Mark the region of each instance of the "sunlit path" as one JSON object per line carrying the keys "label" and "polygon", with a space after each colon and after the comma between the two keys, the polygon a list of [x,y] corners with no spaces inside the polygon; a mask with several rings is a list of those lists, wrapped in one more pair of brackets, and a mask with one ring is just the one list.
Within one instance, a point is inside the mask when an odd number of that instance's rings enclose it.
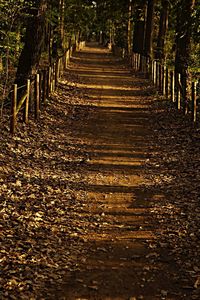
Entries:
{"label": "sunlit path", "polygon": [[[163,196],[159,191],[151,194],[144,189],[153,183],[146,177],[148,170],[145,163],[149,156],[148,149],[149,123],[150,113],[148,108],[152,101],[149,91],[148,81],[134,77],[121,60],[113,57],[107,49],[88,46],[73,56],[70,67],[70,72],[78,77],[77,88],[83,89],[90,106],[90,112],[84,123],[74,122],[73,129],[73,138],[82,145],[85,153],[89,157],[84,167],[85,171],[85,188],[86,196],[82,215],[88,215],[95,216],[99,221],[98,228],[90,230],[84,237],[84,257],[78,258],[77,271],[69,274],[63,287],[63,291],[58,295],[63,299],[97,299],[101,300],[118,299],[161,299],[163,291],[168,290],[171,285],[176,292],[176,284],[169,274],[174,271],[175,266],[168,265],[156,259],[158,255],[153,250],[157,229],[152,221],[151,207],[153,203]],[[81,111],[83,107],[79,106],[76,109]]]}

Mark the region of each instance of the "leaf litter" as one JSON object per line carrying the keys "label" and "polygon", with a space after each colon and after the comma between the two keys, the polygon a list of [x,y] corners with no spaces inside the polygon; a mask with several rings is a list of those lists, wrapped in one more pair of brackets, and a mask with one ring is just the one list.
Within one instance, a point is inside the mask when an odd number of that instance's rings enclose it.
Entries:
{"label": "leaf litter", "polygon": [[[28,127],[19,122],[17,134],[11,137],[8,131],[8,120],[5,115],[0,125],[2,133],[0,137],[0,202],[1,230],[0,234],[1,246],[0,261],[2,268],[2,275],[0,279],[0,299],[44,299],[50,297],[49,289],[53,284],[61,285],[66,271],[74,271],[78,266],[76,262],[78,256],[84,256],[82,244],[89,226],[98,229],[101,216],[96,219],[87,213],[81,214],[84,209],[84,180],[81,171],[88,158],[81,140],[73,137],[72,124],[85,118],[90,108],[84,95],[84,91],[76,88],[76,80],[72,77],[73,84],[67,85],[67,80],[51,98],[46,109],[42,114],[39,123],[34,123],[31,119]],[[199,299],[200,289],[200,211],[199,200],[200,156],[199,152],[200,130],[192,127],[190,120],[184,118],[169,104],[160,102],[152,108],[152,134],[149,138],[150,142],[149,149],[151,156],[146,163],[148,174],[154,185],[145,188],[153,190],[154,194],[159,193],[165,196],[152,200],[151,212],[155,222],[159,224],[157,235],[158,239],[151,243],[152,252],[147,258],[153,260],[161,259],[158,254],[161,249],[165,250],[180,267],[178,280],[184,291],[180,296],[186,299]],[[160,299],[167,299],[169,291],[161,290],[159,295]],[[98,285],[94,282],[89,288],[98,291]],[[80,112],[77,108],[81,103],[86,107]]]}
{"label": "leaf litter", "polygon": [[83,208],[83,201],[85,196],[83,178],[81,171],[87,158],[80,140],[74,141],[71,124],[78,121],[87,115],[88,106],[80,115],[76,108],[80,104],[87,104],[82,91],[76,89],[75,78],[71,75],[67,74],[68,79],[74,84],[68,86],[64,80],[48,102],[46,109],[42,112],[39,122],[35,123],[31,118],[27,127],[19,121],[17,127],[17,131],[14,137],[10,135],[8,125],[9,120],[6,111],[1,121],[0,152],[0,240],[1,247],[0,256],[1,269],[0,286],[0,299],[40,299],[50,297],[49,290],[50,285],[61,283],[66,270],[73,270],[77,268],[76,261],[78,256],[83,255],[81,246],[88,227],[95,227],[98,221],[87,214],[81,215]]}
{"label": "leaf litter", "polygon": [[177,265],[179,269],[177,280],[182,288],[181,299],[199,299],[200,295],[200,232],[200,155],[199,148],[200,136],[199,123],[195,127],[192,123],[190,115],[184,116],[182,112],[177,111],[172,103],[159,100],[152,106],[151,130],[152,134],[149,139],[150,140],[149,151],[151,155],[150,159],[145,163],[148,170],[148,176],[155,183],[151,188],[155,194],[159,192],[163,196],[159,198],[159,201],[152,201],[152,214],[158,225],[157,239],[155,241],[157,250],[161,249],[167,253]]}

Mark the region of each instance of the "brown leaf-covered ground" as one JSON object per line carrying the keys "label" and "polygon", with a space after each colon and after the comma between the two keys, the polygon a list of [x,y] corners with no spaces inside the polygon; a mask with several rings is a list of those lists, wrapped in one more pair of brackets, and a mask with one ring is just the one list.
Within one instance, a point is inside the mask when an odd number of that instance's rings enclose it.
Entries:
{"label": "brown leaf-covered ground", "polygon": [[37,123],[30,120],[28,127],[19,122],[17,132],[12,138],[8,131],[8,118],[5,111],[1,121],[0,152],[0,176],[1,256],[0,299],[97,299],[102,300],[117,299],[200,299],[200,207],[199,174],[200,164],[199,155],[200,132],[198,128],[194,128],[189,120],[176,111],[170,103],[157,98],[148,81],[138,75],[134,75],[119,59],[115,58],[104,49],[89,47],[73,56],[70,67],[64,74],[56,92],[51,98]]}

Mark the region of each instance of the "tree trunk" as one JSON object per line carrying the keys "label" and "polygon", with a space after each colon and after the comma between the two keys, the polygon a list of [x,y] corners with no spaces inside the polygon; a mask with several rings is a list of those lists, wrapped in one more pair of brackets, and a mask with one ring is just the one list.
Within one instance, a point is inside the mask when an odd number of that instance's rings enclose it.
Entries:
{"label": "tree trunk", "polygon": [[192,15],[194,8],[195,4],[195,0],[184,0],[180,2],[179,2],[177,6],[177,14],[176,43],[176,48],[175,67],[176,77],[178,73],[181,74],[183,91],[183,96],[185,100],[185,106],[187,106],[188,92],[188,81],[189,75],[188,68],[190,63],[191,47],[192,25]]}
{"label": "tree trunk", "polygon": [[132,29],[133,25],[132,18],[133,8],[133,4],[132,0],[129,0],[128,16],[128,42],[127,40],[128,48],[128,54],[131,55],[132,49],[132,35],[133,37],[132,31],[133,27]]}
{"label": "tree trunk", "polygon": [[144,3],[143,5],[136,8],[136,19],[134,27],[133,38],[133,52],[143,54],[144,48],[145,27],[145,16],[146,6]]}
{"label": "tree trunk", "polygon": [[64,20],[65,6],[65,2],[64,0],[60,0],[59,7],[59,12],[60,10],[59,14],[60,16],[59,23],[60,31],[61,45],[63,49],[64,47],[64,39],[65,35],[64,28]]}
{"label": "tree trunk", "polygon": [[160,17],[159,27],[159,31],[157,41],[156,58],[160,60],[160,61],[164,61],[166,56],[165,49],[166,34],[168,29],[168,24],[169,6],[169,0],[162,0],[162,7]]}
{"label": "tree trunk", "polygon": [[20,86],[25,84],[27,78],[34,73],[38,66],[42,50],[45,34],[46,11],[47,7],[47,0],[40,0],[38,3],[36,0],[35,6],[36,8],[29,21],[27,25],[25,37],[24,47],[23,48],[20,56],[17,70],[15,83],[16,83]]}
{"label": "tree trunk", "polygon": [[155,1],[153,0],[148,0],[147,13],[146,27],[145,38],[144,54],[149,57],[152,58],[153,54],[153,37],[154,19],[154,13]]}

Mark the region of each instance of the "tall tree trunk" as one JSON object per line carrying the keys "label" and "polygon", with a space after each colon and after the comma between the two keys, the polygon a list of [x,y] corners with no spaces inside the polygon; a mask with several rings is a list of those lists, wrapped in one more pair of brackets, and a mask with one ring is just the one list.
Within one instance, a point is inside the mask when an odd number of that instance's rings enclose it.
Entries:
{"label": "tall tree trunk", "polygon": [[47,0],[41,0],[39,1],[35,1],[34,5],[36,7],[33,13],[28,22],[26,30],[24,46],[21,53],[19,60],[16,76],[16,80],[15,81],[19,86],[24,84],[29,76],[34,73],[38,66],[41,54],[45,36],[45,24],[46,20]]}
{"label": "tall tree trunk", "polygon": [[169,0],[162,0],[162,7],[160,17],[159,27],[159,31],[157,41],[156,58],[162,61],[164,61],[166,56],[165,49],[166,34],[168,29],[168,24],[169,6]]}
{"label": "tall tree trunk", "polygon": [[144,46],[145,28],[145,19],[146,7],[146,3],[143,3],[145,4],[139,6],[135,9],[136,13],[136,20],[134,25],[133,38],[133,52],[143,54]]}
{"label": "tall tree trunk", "polygon": [[[191,47],[192,25],[192,15],[194,8],[195,4],[195,0],[183,0],[178,2],[177,7],[177,14],[176,43],[176,49],[175,66],[175,70],[176,74],[180,73],[182,76],[182,80],[183,94],[185,101],[185,106],[187,106],[188,92],[188,81],[189,75],[188,68],[190,63]],[[187,108],[184,109],[187,110]]]}
{"label": "tall tree trunk", "polygon": [[145,38],[144,54],[149,57],[152,58],[153,54],[153,36],[154,20],[154,16],[155,0],[148,0],[147,13],[146,27]]}
{"label": "tall tree trunk", "polygon": [[64,47],[64,39],[65,35],[64,28],[64,24],[65,8],[65,2],[64,0],[60,0],[59,7],[59,21],[60,33],[61,45],[63,49]]}
{"label": "tall tree trunk", "polygon": [[128,48],[128,54],[131,55],[132,49],[132,35],[133,37],[132,31],[133,27],[132,29],[133,25],[132,19],[133,7],[133,1],[131,0],[129,0],[128,16],[128,42],[127,40]]}

